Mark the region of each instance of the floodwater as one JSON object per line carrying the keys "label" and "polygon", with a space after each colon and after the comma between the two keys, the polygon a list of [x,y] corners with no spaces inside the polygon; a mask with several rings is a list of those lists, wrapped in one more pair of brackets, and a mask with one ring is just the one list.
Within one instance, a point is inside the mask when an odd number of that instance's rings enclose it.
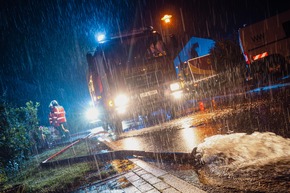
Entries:
{"label": "floodwater", "polygon": [[201,181],[206,184],[228,187],[246,191],[265,192],[289,192],[290,188],[290,138],[284,138],[271,132],[263,132],[265,133],[255,132],[250,135],[243,133],[238,133],[227,135],[217,135],[207,138],[204,143],[199,144],[196,151],[196,157],[199,158],[200,163],[200,167],[198,171]]}
{"label": "floodwater", "polygon": [[185,124],[178,127],[174,126],[160,131],[151,132],[138,136],[133,136],[119,140],[114,143],[121,148],[128,150],[139,150],[159,152],[191,152],[196,146],[196,152],[195,156],[199,162],[199,166],[195,168],[201,182],[206,185],[223,188],[227,188],[225,192],[231,189],[235,192],[237,191],[252,192],[289,192],[290,188],[290,139],[275,134],[271,132],[255,132],[251,134],[241,133],[221,133],[221,130],[216,127],[215,128],[208,125],[202,125],[195,127],[191,127],[190,124]]}
{"label": "floodwater", "polygon": [[[216,134],[220,134],[220,130],[216,127],[205,125],[193,126],[191,118],[186,117],[179,120],[180,124],[176,125],[176,123],[172,122],[168,125],[164,126],[162,125],[158,126],[154,132],[146,132],[141,135],[127,137],[113,142],[119,149],[126,150],[138,150],[142,151],[165,152],[184,152],[189,153],[199,144],[203,142],[205,138]],[[143,129],[146,130],[147,128]]]}
{"label": "floodwater", "polygon": [[117,141],[118,146],[123,148],[127,150],[138,150],[158,152],[191,152],[193,148],[203,141],[205,137],[214,135],[217,131],[216,129],[212,128],[198,127],[200,128],[192,127],[181,129],[172,128],[171,130],[167,130],[151,133],[141,136],[125,138]]}
{"label": "floodwater", "polygon": [[[124,134],[125,138],[115,141],[114,143],[119,149],[162,152],[191,152],[199,144],[203,142],[205,138],[218,134],[222,134],[231,133],[232,131],[253,132],[257,130],[262,131],[269,131],[288,136],[287,127],[289,119],[289,103],[288,105],[289,92],[284,90],[275,90],[275,94],[270,96],[269,96],[264,93],[266,100],[256,99],[256,102],[246,102],[244,106],[235,107],[235,113],[227,113],[227,109],[218,112],[220,115],[224,113],[229,114],[226,126],[222,121],[217,121],[213,124],[206,124],[206,117],[203,115],[196,114],[183,117],[177,120],[170,121],[169,123],[163,123],[153,128],[144,128],[143,131],[130,131],[131,134]],[[283,84],[272,85],[271,89],[276,88],[280,88],[289,89],[289,83]],[[210,117],[217,113],[212,112],[205,115]],[[264,87],[259,89],[262,90],[267,91],[269,87]],[[257,92],[256,89],[248,92],[253,93]],[[274,95],[276,99],[272,99]],[[286,130],[282,129],[286,126]],[[274,93],[274,90],[270,91]]]}
{"label": "floodwater", "polygon": [[[183,152],[190,153],[196,146],[195,157],[197,162],[192,173],[197,172],[200,182],[211,192],[289,192],[290,188],[290,166],[289,111],[289,87],[283,89],[271,90],[271,92],[256,93],[254,90],[251,95],[233,104],[229,103],[221,108],[213,112],[197,113],[166,123],[150,128],[125,133],[121,139],[113,142],[119,149],[147,151],[162,152]],[[192,179],[193,173],[188,175],[181,170],[173,172],[180,174],[179,177],[183,179]],[[221,191],[216,191],[217,187],[226,189]],[[196,183],[189,180],[189,183]]]}

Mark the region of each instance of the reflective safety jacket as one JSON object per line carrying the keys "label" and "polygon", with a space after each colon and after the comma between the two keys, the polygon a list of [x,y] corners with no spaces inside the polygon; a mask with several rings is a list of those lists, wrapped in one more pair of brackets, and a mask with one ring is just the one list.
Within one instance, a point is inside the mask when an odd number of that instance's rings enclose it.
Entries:
{"label": "reflective safety jacket", "polygon": [[52,126],[56,127],[60,126],[61,123],[65,123],[66,121],[65,112],[63,107],[61,106],[54,106],[51,110],[51,112],[49,114],[49,121]]}

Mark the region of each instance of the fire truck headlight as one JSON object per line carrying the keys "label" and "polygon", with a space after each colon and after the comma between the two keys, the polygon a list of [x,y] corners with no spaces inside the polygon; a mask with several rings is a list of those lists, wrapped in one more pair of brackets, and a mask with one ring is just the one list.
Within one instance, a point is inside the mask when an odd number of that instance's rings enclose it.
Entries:
{"label": "fire truck headlight", "polygon": [[116,107],[123,107],[127,105],[129,101],[129,98],[125,95],[121,94],[123,95],[119,95],[115,98],[114,102]]}
{"label": "fire truck headlight", "polygon": [[172,95],[175,99],[178,99],[182,98],[183,94],[183,91],[175,91],[177,92],[173,92]]}
{"label": "fire truck headlight", "polygon": [[175,83],[170,84],[170,90],[172,91],[176,91],[180,89],[181,89],[181,85],[177,82]]}
{"label": "fire truck headlight", "polygon": [[86,111],[86,116],[88,120],[93,120],[98,119],[99,112],[98,111],[96,108],[90,107],[92,108],[88,109],[87,113]]}

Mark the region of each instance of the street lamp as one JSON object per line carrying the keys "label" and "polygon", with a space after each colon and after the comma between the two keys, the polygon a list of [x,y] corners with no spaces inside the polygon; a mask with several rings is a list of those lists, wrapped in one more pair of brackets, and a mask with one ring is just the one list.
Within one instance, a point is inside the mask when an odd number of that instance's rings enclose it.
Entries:
{"label": "street lamp", "polygon": [[162,27],[161,26],[161,31],[163,40],[165,40],[165,42],[168,42],[167,38],[169,37],[169,25],[171,21],[172,15],[165,14],[161,19],[163,22],[164,20],[165,26],[165,31],[167,31],[163,33],[162,31]]}
{"label": "street lamp", "polygon": [[165,15],[160,19],[166,23],[170,23],[170,19],[172,18],[172,15],[166,15],[168,14]]}

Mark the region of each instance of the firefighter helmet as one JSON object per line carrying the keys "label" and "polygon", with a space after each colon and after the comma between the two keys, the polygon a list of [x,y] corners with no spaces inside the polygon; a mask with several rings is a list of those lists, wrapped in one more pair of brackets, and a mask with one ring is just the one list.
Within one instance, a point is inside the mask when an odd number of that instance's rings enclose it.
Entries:
{"label": "firefighter helmet", "polygon": [[58,102],[56,100],[52,100],[49,106],[49,107],[58,106]]}

